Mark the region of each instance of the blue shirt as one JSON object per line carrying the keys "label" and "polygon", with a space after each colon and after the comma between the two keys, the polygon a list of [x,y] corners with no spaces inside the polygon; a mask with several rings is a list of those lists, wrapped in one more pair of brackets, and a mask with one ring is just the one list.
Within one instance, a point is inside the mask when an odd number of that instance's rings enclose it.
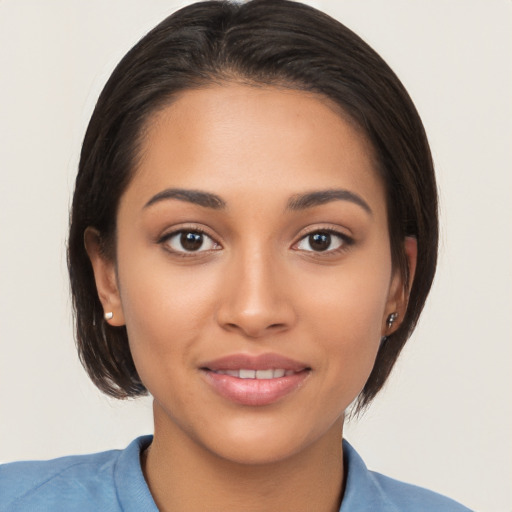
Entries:
{"label": "blue shirt", "polygon": [[[0,512],[89,512],[158,512],[143,475],[140,464],[140,453],[151,443],[152,435],[135,439],[125,450],[115,450],[89,455],[70,456],[47,461],[16,462],[0,466]],[[445,497],[422,488],[400,482],[368,470],[360,457],[347,441],[343,441],[346,477],[346,487],[340,512],[471,512],[467,508]]]}

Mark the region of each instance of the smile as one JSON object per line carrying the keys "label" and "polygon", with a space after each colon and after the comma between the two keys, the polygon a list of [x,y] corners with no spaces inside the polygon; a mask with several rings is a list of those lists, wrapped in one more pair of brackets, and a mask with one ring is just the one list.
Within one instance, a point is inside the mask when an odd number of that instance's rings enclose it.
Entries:
{"label": "smile", "polygon": [[281,377],[293,375],[295,373],[293,370],[277,369],[260,369],[256,370],[250,369],[241,369],[237,370],[217,370],[213,372],[220,375],[227,375],[241,379],[257,379],[261,380],[283,378]]}
{"label": "smile", "polygon": [[262,406],[269,405],[284,399],[292,394],[304,384],[311,373],[311,368],[305,364],[277,354],[265,354],[257,356],[246,354],[235,354],[212,361],[206,362],[199,367],[204,380],[215,393],[231,403],[248,406]]}

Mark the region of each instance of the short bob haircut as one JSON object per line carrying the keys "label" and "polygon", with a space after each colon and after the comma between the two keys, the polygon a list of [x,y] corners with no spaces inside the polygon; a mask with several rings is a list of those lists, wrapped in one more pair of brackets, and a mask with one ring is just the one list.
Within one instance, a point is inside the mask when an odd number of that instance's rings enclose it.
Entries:
{"label": "short bob haircut", "polygon": [[178,93],[191,89],[235,82],[255,86],[272,86],[316,93],[328,98],[364,133],[373,148],[377,172],[385,186],[392,262],[408,283],[408,270],[404,247],[405,237],[416,237],[418,246],[417,268],[411,288],[407,311],[398,329],[381,344],[370,376],[358,398],[356,411],[363,410],[383,386],[401,350],[415,327],[432,283],[436,267],[438,238],[437,193],[431,153],[421,120],[408,94],[394,73],[376,52],[345,26],[314,8],[287,0],[255,0],[240,4],[226,1],[199,2],[181,9],[164,20],[136,44],[119,63],[102,91],[85,134],[72,206],[68,251],[68,263],[76,325],[76,338],[80,358],[90,377],[103,392],[118,398],[136,397],[147,392],[137,373],[130,351],[125,327],[112,327],[103,321],[103,311],[97,293],[91,264],[84,247],[84,230],[90,226],[98,230],[105,255],[115,260],[116,216],[120,198],[132,178],[144,129],[154,113],[172,102]]}

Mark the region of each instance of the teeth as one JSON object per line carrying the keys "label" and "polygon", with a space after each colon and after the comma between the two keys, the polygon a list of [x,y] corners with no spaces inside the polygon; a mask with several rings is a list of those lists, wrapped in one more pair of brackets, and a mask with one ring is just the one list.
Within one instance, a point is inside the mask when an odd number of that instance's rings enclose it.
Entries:
{"label": "teeth", "polygon": [[273,373],[274,373],[272,369],[268,369],[270,370],[257,370],[256,373],[256,378],[259,379],[272,379],[273,377]]}
{"label": "teeth", "polygon": [[293,375],[295,372],[291,370],[277,369],[256,370],[246,369],[242,369],[238,370],[216,370],[215,373],[235,377],[242,379],[273,379]]}

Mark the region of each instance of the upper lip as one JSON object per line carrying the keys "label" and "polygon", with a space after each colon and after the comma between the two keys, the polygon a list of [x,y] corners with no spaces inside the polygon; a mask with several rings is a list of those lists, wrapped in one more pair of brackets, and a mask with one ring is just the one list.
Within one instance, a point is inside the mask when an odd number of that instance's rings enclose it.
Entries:
{"label": "upper lip", "polygon": [[281,355],[273,353],[267,353],[255,356],[248,354],[234,354],[222,357],[205,363],[200,365],[201,368],[213,371],[247,369],[254,370],[277,369],[292,370],[290,371],[299,372],[306,369],[310,369],[308,365]]}

